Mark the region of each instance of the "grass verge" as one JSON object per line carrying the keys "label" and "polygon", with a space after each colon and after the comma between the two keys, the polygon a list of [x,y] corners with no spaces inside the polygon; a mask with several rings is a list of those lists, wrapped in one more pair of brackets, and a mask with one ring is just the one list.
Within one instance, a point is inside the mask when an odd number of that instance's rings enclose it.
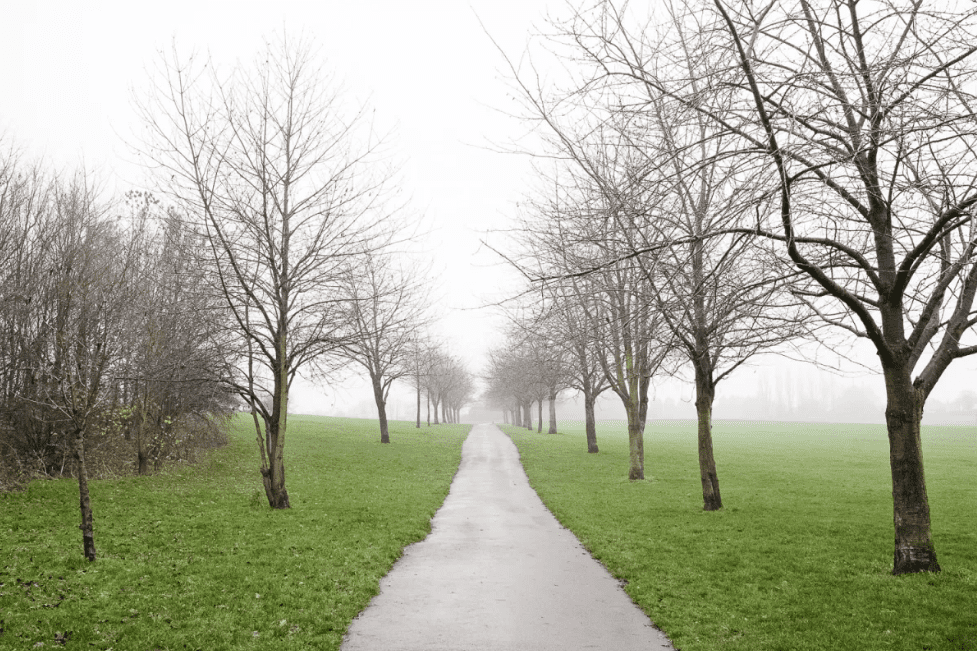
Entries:
{"label": "grass verge", "polygon": [[588,455],[582,429],[551,436],[505,427],[519,448],[530,482],[548,507],[615,576],[627,582],[626,591],[682,651],[743,650],[977,650],[977,434],[972,427],[924,427],[924,451],[936,549],[943,573],[892,577],[892,511],[887,438],[882,426],[766,423],[715,423],[714,436],[724,509],[710,514],[702,511],[694,422],[650,422],[645,435],[647,481],[627,481],[627,431],[619,426],[598,427],[599,455]]}
{"label": "grass verge", "polygon": [[235,420],[228,446],[210,452],[199,465],[155,476],[93,482],[91,489],[98,560],[90,565],[82,556],[75,480],[34,481],[23,493],[0,494],[0,650],[33,648],[173,650],[198,649],[338,649],[349,623],[377,592],[379,582],[407,544],[424,538],[459,464],[461,445],[470,426],[441,426],[416,430],[411,423],[391,422],[391,445],[381,445],[375,421],[290,416],[285,450],[287,481],[292,510],[270,511],[260,485],[257,448],[246,419]]}

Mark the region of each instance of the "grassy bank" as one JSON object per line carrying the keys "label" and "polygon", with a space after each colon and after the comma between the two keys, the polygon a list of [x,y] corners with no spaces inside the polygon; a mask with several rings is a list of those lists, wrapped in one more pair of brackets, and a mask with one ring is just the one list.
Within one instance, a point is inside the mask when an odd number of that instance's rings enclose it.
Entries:
{"label": "grassy bank", "polygon": [[616,576],[627,581],[626,590],[682,651],[822,649],[976,650],[977,644],[977,432],[973,427],[924,427],[924,450],[935,541],[942,574],[892,577],[892,511],[887,439],[882,426],[763,423],[717,423],[713,431],[725,510],[703,513],[697,462],[694,423],[650,422],[645,436],[647,482],[627,482],[627,436],[621,425],[598,427],[599,455],[588,455],[582,429],[551,436],[506,427],[518,446],[531,483],[545,503]]}
{"label": "grassy bank", "polygon": [[460,447],[469,426],[441,426],[417,430],[409,423],[391,422],[391,445],[381,446],[375,421],[290,417],[285,462],[292,510],[270,511],[260,485],[257,448],[247,420],[237,420],[229,446],[210,452],[201,465],[155,476],[96,482],[91,487],[98,561],[91,565],[82,558],[76,484],[73,480],[33,481],[25,492],[0,495],[0,649],[47,648],[171,650],[198,649],[337,649],[349,623],[375,593],[379,581],[407,544],[425,537],[430,519],[442,502],[459,463]]}

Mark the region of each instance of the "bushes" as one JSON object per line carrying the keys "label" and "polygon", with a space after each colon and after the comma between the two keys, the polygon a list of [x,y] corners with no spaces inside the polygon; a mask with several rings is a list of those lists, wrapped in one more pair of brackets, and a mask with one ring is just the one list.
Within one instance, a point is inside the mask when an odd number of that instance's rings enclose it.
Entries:
{"label": "bushes", "polygon": [[[210,445],[222,439],[219,415],[231,411],[234,402],[225,375],[234,355],[222,334],[226,315],[208,287],[208,276],[196,254],[200,238],[179,214],[162,206],[150,193],[129,192],[122,201],[103,198],[84,171],[71,176],[48,172],[41,163],[26,163],[0,139],[0,322],[0,475],[3,491],[32,477],[52,477],[75,473],[76,450],[82,451],[92,477],[115,476],[133,471],[148,473],[168,459],[190,459],[197,445]],[[216,424],[203,414],[218,414]]]}
{"label": "bushes", "polygon": [[[32,479],[64,477],[75,477],[76,471],[69,430],[52,423],[31,419],[38,414],[8,413],[0,417],[0,492],[22,489]],[[142,474],[159,470],[164,463],[195,463],[199,451],[222,446],[227,443],[228,413],[214,415],[186,414],[174,419],[152,437],[152,443],[146,448],[149,452]],[[139,444],[132,432],[132,419],[119,419],[104,415],[101,425],[86,433],[86,462],[90,479],[103,479],[140,474]]]}

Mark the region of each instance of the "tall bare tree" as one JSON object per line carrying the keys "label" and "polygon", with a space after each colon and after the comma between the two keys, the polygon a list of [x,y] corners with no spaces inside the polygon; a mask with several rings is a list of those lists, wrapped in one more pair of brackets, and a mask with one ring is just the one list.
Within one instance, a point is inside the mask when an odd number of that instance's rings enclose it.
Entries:
{"label": "tall bare tree", "polygon": [[161,189],[178,199],[208,243],[216,287],[230,311],[242,359],[229,366],[235,373],[232,383],[252,412],[261,459],[261,473],[268,502],[274,508],[289,508],[284,459],[289,389],[297,372],[333,346],[335,293],[342,272],[354,259],[377,247],[378,223],[383,220],[386,174],[373,159],[377,145],[361,110],[352,112],[317,64],[309,46],[282,38],[280,43],[267,45],[252,67],[237,66],[226,80],[211,66],[201,68],[192,56],[185,63],[175,54],[161,62],[161,73],[148,101],[140,104],[146,130],[141,153],[160,174]]}
{"label": "tall bare tree", "polygon": [[138,266],[140,234],[134,230],[125,232],[105,216],[90,178],[80,173],[69,180],[58,179],[53,182],[46,224],[46,272],[33,289],[38,300],[50,310],[36,340],[32,342],[34,352],[28,370],[38,388],[31,399],[44,408],[39,414],[68,435],[73,448],[79,491],[84,555],[92,562],[96,559],[92,510],[88,484],[89,474],[86,459],[86,440],[97,430],[102,428],[111,406],[114,377],[126,351],[124,334],[133,317],[137,289],[134,276]]}
{"label": "tall bare tree", "polygon": [[[940,570],[930,532],[930,514],[923,469],[920,426],[925,401],[952,361],[977,352],[972,337],[977,276],[974,206],[977,202],[977,98],[972,90],[977,74],[977,10],[924,10],[921,2],[879,2],[867,6],[851,0],[834,0],[816,5],[805,1],[782,7],[771,5],[759,12],[717,1],[715,5],[743,74],[743,82],[731,98],[739,110],[735,129],[776,168],[779,231],[766,230],[768,237],[783,242],[789,259],[820,287],[809,301],[826,321],[872,343],[878,355],[886,389],[895,532],[894,574]],[[792,54],[799,46],[808,54],[801,60]]]}
{"label": "tall bare tree", "polygon": [[720,126],[731,144],[723,156],[737,156],[743,170],[758,170],[773,181],[756,185],[757,220],[752,233],[780,244],[783,255],[814,285],[805,300],[827,325],[872,343],[886,388],[895,535],[893,573],[940,570],[930,530],[930,513],[923,469],[920,424],[925,401],[952,361],[977,352],[973,339],[977,285],[973,208],[977,201],[977,117],[972,89],[977,73],[977,11],[968,7],[929,7],[920,2],[834,0],[757,3],[717,0],[676,6],[681,20],[703,35],[699,48],[720,48],[729,64],[698,76],[673,78],[660,74],[655,51],[612,2],[602,3],[596,18],[576,23],[590,60],[599,61],[604,75],[615,76],[677,101]]}

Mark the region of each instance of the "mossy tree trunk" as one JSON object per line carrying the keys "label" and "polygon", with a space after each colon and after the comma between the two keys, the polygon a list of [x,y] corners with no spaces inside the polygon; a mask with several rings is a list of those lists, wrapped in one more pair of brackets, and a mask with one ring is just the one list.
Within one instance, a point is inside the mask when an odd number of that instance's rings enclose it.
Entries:
{"label": "mossy tree trunk", "polygon": [[713,449],[712,432],[712,410],[715,394],[715,388],[709,373],[700,364],[696,364],[696,399],[695,403],[697,414],[698,454],[703,500],[703,510],[708,511],[715,511],[722,508],[722,501]]}
{"label": "mossy tree trunk", "polygon": [[282,328],[278,337],[278,357],[274,361],[275,372],[273,384],[271,411],[263,416],[265,426],[264,441],[259,431],[259,445],[264,445],[263,464],[261,472],[267,499],[271,508],[276,509],[291,508],[285,482],[285,471],[283,457],[284,444],[287,422],[289,379],[284,361],[286,357],[286,337]]}
{"label": "mossy tree trunk", "polygon": [[595,406],[596,397],[590,392],[585,392],[584,396],[586,436],[588,453],[597,454],[599,450],[596,437]]}
{"label": "mossy tree trunk", "polygon": [[644,443],[643,438],[644,424],[644,419],[640,417],[637,407],[629,407],[627,411],[628,419],[629,453],[629,461],[628,480],[641,480],[645,479],[644,467]]}
{"label": "mossy tree trunk", "polygon": [[93,517],[90,500],[88,484],[87,468],[85,459],[84,438],[84,430],[80,428],[75,431],[74,442],[74,453],[76,462],[79,486],[81,521],[79,528],[82,532],[83,550],[86,559],[93,562],[97,559],[93,533]]}

